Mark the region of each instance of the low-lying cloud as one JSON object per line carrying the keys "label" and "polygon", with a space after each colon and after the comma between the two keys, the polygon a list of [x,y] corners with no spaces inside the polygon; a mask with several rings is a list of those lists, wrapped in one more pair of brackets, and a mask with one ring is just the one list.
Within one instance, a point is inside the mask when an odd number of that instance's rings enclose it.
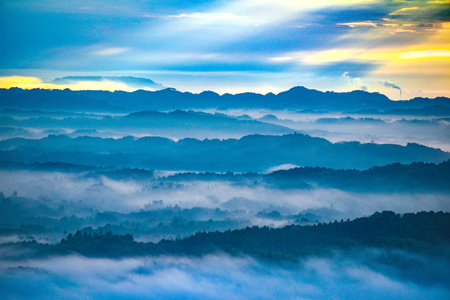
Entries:
{"label": "low-lying cloud", "polygon": [[156,201],[162,200],[163,206],[173,206],[177,205],[183,208],[201,207],[214,208],[219,207],[227,209],[243,209],[256,211],[266,209],[280,209],[295,214],[302,210],[331,207],[343,213],[343,217],[351,218],[371,214],[376,211],[391,210],[398,213],[435,210],[450,211],[450,205],[447,194],[401,193],[384,194],[380,193],[355,193],[332,189],[315,188],[311,189],[280,189],[262,184],[240,184],[224,181],[167,181],[155,179],[140,180],[124,179],[113,179],[106,176],[88,177],[83,173],[37,172],[36,171],[0,171],[0,191],[6,196],[12,195],[16,190],[19,197],[26,197],[32,199],[46,199],[58,203],[64,203],[71,202],[79,208],[90,208],[101,211],[110,211],[127,212],[142,209]]}
{"label": "low-lying cloud", "polygon": [[314,257],[284,266],[274,263],[262,263],[251,258],[222,255],[211,255],[200,258],[174,257],[154,257],[132,258],[118,260],[89,258],[77,256],[57,257],[40,260],[29,260],[21,262],[5,262],[0,268],[0,288],[7,299],[27,299],[31,296],[35,299],[62,298],[69,299],[140,299],[144,298],[157,299],[294,299],[390,299],[449,299],[450,289],[445,284],[449,276],[448,271],[436,266],[445,265],[449,263],[424,257],[418,257],[405,253],[399,254],[400,260],[418,262],[413,271],[430,275],[435,272],[444,277],[430,284],[412,276],[402,276],[402,264],[379,262],[380,257],[396,255],[391,253],[381,253],[369,250],[363,250],[354,257],[343,254],[337,254],[330,258]]}

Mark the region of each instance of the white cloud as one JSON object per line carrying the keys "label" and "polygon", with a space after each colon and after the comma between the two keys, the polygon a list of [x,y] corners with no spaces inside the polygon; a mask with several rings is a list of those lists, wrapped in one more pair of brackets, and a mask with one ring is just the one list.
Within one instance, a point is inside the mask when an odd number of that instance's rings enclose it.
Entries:
{"label": "white cloud", "polygon": [[[291,263],[287,267],[277,264],[266,264],[247,257],[239,258],[222,255],[211,255],[200,258],[174,257],[148,257],[120,259],[116,260],[70,256],[18,262],[4,262],[0,268],[0,287],[6,298],[27,299],[31,293],[35,299],[61,298],[70,299],[115,298],[137,299],[148,298],[219,299],[272,299],[276,298],[293,299],[364,299],[448,299],[450,291],[444,284],[445,278],[432,285],[422,284],[415,274],[406,274],[406,278],[400,276],[402,269],[401,263],[392,262],[382,263],[380,258],[391,257],[392,253],[361,250],[356,257],[338,253],[329,258],[314,257]],[[440,265],[438,260],[424,257],[414,257],[406,253],[401,253],[402,259],[420,263],[410,271],[432,274]]]}
{"label": "white cloud", "polygon": [[110,48],[106,48],[98,50],[92,52],[92,54],[102,56],[108,56],[121,54],[126,52],[130,50],[130,48],[120,47],[114,47]]}

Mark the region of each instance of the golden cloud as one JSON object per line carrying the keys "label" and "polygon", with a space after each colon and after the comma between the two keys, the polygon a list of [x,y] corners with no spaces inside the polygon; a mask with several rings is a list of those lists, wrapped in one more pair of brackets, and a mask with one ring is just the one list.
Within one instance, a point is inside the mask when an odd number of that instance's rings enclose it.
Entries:
{"label": "golden cloud", "polygon": [[61,90],[67,88],[73,90],[97,90],[114,91],[118,90],[127,91],[132,91],[136,90],[129,87],[123,83],[109,80],[95,81],[81,81],[71,84],[60,85],[49,83],[45,83],[40,79],[35,77],[13,76],[7,76],[5,77],[0,77],[0,88],[8,89],[14,87],[25,89],[34,89],[38,88],[45,89],[57,89]]}

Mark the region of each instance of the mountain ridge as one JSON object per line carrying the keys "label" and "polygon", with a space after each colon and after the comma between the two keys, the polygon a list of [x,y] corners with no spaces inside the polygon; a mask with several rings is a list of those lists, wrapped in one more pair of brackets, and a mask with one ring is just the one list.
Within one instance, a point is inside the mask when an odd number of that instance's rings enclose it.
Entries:
{"label": "mountain ridge", "polygon": [[438,97],[433,99],[427,98],[416,98],[406,101],[393,101],[384,95],[377,93],[370,93],[363,91],[354,91],[341,93],[333,92],[323,92],[298,86],[277,94],[269,93],[265,95],[254,93],[226,94],[220,95],[214,92],[206,91],[196,94],[188,92],[181,92],[172,88],[168,88],[156,91],[149,91],[139,90],[132,92],[117,91],[113,92],[103,91],[89,91],[53,90],[37,89],[25,90],[18,88],[0,89],[0,109],[61,109],[71,111],[91,111],[130,112],[138,110],[161,110],[221,108],[221,109],[238,108],[302,109],[339,111],[375,109],[416,109],[438,105],[450,107],[450,98]]}
{"label": "mountain ridge", "polygon": [[52,135],[38,140],[17,138],[0,141],[0,160],[30,163],[50,161],[105,166],[112,166],[148,168],[158,170],[184,170],[224,172],[228,171],[239,172],[255,171],[262,172],[272,167],[284,164],[291,164],[299,166],[310,166],[351,169],[364,169],[379,165],[394,163],[430,162],[437,163],[450,159],[450,153],[437,149],[411,143],[404,146],[393,144],[381,144],[353,142],[333,143],[325,139],[301,134],[273,135],[254,134],[237,139],[206,139],[202,140],[187,138],[176,141],[167,138],[155,137],[135,138],[131,136],[118,139],[82,136],[84,137],[71,138],[65,135]]}

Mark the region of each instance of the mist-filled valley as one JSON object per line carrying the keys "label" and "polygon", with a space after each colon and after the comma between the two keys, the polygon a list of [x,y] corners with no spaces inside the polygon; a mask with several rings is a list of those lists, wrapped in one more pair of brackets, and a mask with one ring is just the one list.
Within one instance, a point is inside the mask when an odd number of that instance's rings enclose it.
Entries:
{"label": "mist-filled valley", "polygon": [[368,215],[376,211],[391,210],[400,213],[415,211],[448,211],[449,176],[450,163],[446,162],[438,165],[430,164],[394,165],[362,171],[353,171],[312,168],[295,169],[264,174],[248,173],[241,174],[191,173],[152,172],[139,169],[115,169],[63,164],[3,164],[0,174],[2,181],[0,185],[2,201],[2,239],[6,241],[21,237],[25,238],[29,235],[46,240],[59,241],[66,233],[89,227],[95,231],[111,231],[122,234],[131,233],[138,239],[157,241],[163,238],[185,237],[196,232],[234,229],[257,225],[262,226],[280,227],[290,224],[313,224]]}
{"label": "mist-filled valley", "polygon": [[247,300],[266,299],[327,300],[450,299],[450,0],[361,0],[341,1],[261,0],[142,1],[124,0],[0,0],[0,164],[0,300],[57,299],[200,299]]}
{"label": "mist-filled valley", "polygon": [[0,113],[0,139],[20,138],[42,138],[51,134],[75,137],[86,136],[108,138],[160,136],[176,140],[187,138],[206,139],[218,139],[241,138],[246,135],[257,134],[282,135],[296,132],[324,138],[332,142],[352,141],[382,143],[406,145],[408,143],[417,143],[446,151],[450,150],[449,121],[450,112],[440,111],[424,112],[423,114],[405,113],[394,111],[385,114],[372,111],[362,112],[335,112],[302,110],[298,111],[262,109],[193,110],[185,111],[177,110],[164,112],[150,111],[141,111],[128,114],[57,112],[4,109]]}
{"label": "mist-filled valley", "polygon": [[[380,95],[362,92],[322,94],[298,88],[276,95],[246,95],[188,94],[175,91],[97,94],[93,92],[3,90],[0,116],[0,289],[7,299],[45,298],[92,299],[178,298],[247,299],[299,298],[312,299],[358,299],[370,293],[369,299],[398,298],[446,299],[450,294],[449,283],[450,140],[448,98],[418,99],[396,103]],[[69,110],[67,99],[55,100],[66,95],[85,98]],[[323,99],[317,102],[299,97],[300,91]],[[23,97],[43,100],[28,107]],[[348,104],[339,106],[332,99],[339,99]],[[162,100],[169,95],[174,96],[167,103]]]}
{"label": "mist-filled valley", "polygon": [[44,299],[49,297],[71,299],[131,299],[154,298],[183,299],[189,298],[226,299],[263,299],[303,297],[309,299],[324,299],[332,295],[341,299],[359,299],[364,296],[373,299],[447,299],[449,294],[447,286],[448,280],[448,261],[416,255],[395,253],[393,262],[386,262],[387,253],[367,250],[351,255],[342,255],[338,253],[331,257],[306,259],[297,265],[283,266],[260,262],[248,257],[231,257],[227,255],[211,255],[200,258],[178,257],[146,257],[121,259],[99,258],[89,258],[77,255],[29,260],[25,262],[9,262],[2,264],[0,284],[4,297],[14,299],[27,298]]}

